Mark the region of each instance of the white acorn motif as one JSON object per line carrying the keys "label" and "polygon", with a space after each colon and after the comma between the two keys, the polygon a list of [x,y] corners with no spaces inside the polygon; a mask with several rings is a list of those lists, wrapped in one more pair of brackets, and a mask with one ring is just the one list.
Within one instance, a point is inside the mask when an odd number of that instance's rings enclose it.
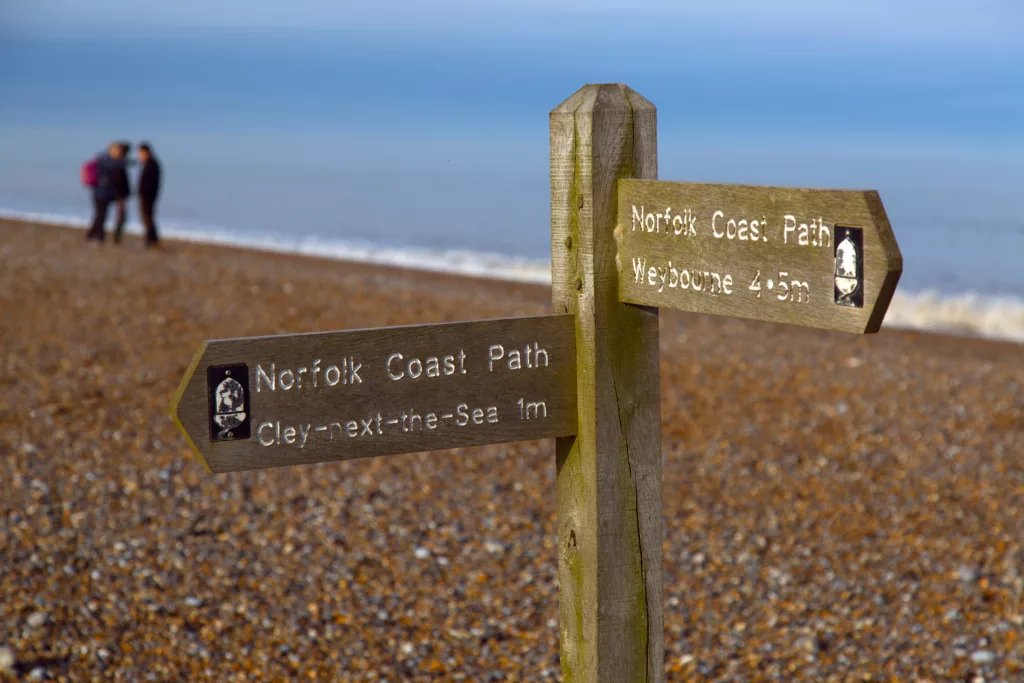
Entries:
{"label": "white acorn motif", "polygon": [[858,264],[859,256],[856,246],[848,234],[836,248],[835,265],[835,284],[837,289],[842,295],[838,303],[845,305],[851,305],[850,296],[857,291],[859,286],[858,273]]}
{"label": "white acorn motif", "polygon": [[226,432],[237,427],[243,423],[246,417],[244,410],[244,387],[237,381],[230,377],[223,380],[217,387],[215,391],[215,413],[214,420],[223,430],[222,435]]}

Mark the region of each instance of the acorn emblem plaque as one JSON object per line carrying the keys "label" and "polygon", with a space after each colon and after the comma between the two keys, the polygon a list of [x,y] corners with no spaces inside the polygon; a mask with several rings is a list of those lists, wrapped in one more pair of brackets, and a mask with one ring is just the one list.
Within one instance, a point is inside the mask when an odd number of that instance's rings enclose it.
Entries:
{"label": "acorn emblem plaque", "polygon": [[211,441],[218,441],[248,439],[251,433],[248,389],[249,385],[248,367],[244,364],[227,366],[214,366],[208,368],[208,385]]}
{"label": "acorn emblem plaque", "polygon": [[836,226],[835,269],[835,303],[839,305],[859,308],[863,307],[864,296],[863,287],[863,236],[862,229]]}

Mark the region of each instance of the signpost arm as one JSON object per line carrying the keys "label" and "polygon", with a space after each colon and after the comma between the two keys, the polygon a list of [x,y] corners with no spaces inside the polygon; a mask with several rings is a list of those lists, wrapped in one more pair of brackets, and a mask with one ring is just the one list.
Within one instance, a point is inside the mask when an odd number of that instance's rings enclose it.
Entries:
{"label": "signpost arm", "polygon": [[659,682],[664,680],[661,463],[658,309],[619,303],[616,259],[617,181],[622,178],[657,178],[656,109],[651,103],[624,85],[586,85],[550,113],[553,304],[556,311],[576,314],[578,435],[556,440],[559,556],[560,648],[564,680],[577,683]]}

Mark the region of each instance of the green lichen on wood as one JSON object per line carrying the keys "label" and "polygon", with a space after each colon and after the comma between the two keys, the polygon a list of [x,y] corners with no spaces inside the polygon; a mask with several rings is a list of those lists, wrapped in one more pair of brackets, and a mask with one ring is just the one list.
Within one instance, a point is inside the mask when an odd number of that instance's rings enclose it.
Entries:
{"label": "green lichen on wood", "polygon": [[[586,672],[576,668],[586,666],[583,606],[582,592],[584,587],[583,568],[578,547],[579,538],[573,548],[561,550],[564,554],[569,576],[573,585],[571,615],[561,614],[562,618],[572,617],[572,623],[566,630],[569,637],[562,644],[560,661],[566,683],[574,683],[587,680]],[[567,303],[576,291],[575,281],[582,276],[579,260],[581,256],[579,203],[583,196],[580,187],[582,172],[577,113],[583,101],[574,110],[571,152],[572,158],[572,180],[570,184],[567,209],[569,236],[575,249],[576,258],[570,249],[569,261],[573,267],[569,270],[565,298]],[[581,419],[580,432],[573,440],[569,451],[558,465],[559,480],[579,494],[585,491],[586,484],[582,466],[580,444],[585,428]],[[591,364],[577,362],[577,386],[593,385],[593,378],[587,370],[592,370]],[[585,342],[582,326],[576,323],[577,358],[590,347]],[[579,305],[577,297],[571,311],[578,314]],[[575,530],[570,528],[570,532],[575,538]],[[585,400],[581,394],[579,401]]]}
{"label": "green lichen on wood", "polygon": [[[646,402],[636,403],[637,378],[630,373],[634,362],[641,362],[641,378],[647,374],[647,360],[630,360],[631,352],[651,353],[648,312],[619,304],[617,278],[608,278],[609,268],[614,272],[617,182],[641,172],[645,157],[636,158],[637,145],[646,144],[635,122],[636,114],[627,89],[619,86],[613,97],[605,85],[580,92],[574,108],[564,107],[557,135],[573,135],[551,149],[561,155],[553,166],[562,174],[553,187],[559,187],[558,204],[554,205],[562,232],[558,238],[577,247],[577,252],[559,250],[553,257],[561,260],[566,278],[558,282],[555,304],[573,306],[578,316],[576,328],[579,430],[573,442],[560,441],[558,456],[559,524],[562,634],[561,663],[564,680],[574,683],[649,681],[660,665],[652,666],[652,621],[641,526],[647,518],[641,512],[639,484],[643,482],[642,471],[634,471],[634,460],[642,468],[648,454],[644,438],[632,443],[646,426]],[[612,442],[599,441],[600,420],[618,421],[619,435]],[[589,216],[581,213],[589,201]],[[571,547],[574,532],[578,548]],[[619,105],[604,103],[619,98]],[[613,526],[602,527],[602,519]]]}
{"label": "green lichen on wood", "polygon": [[[629,478],[628,486],[624,488],[626,494],[623,498],[624,508],[621,513],[624,517],[632,519],[636,533],[632,549],[638,562],[630,564],[636,566],[638,575],[632,583],[635,588],[635,604],[642,604],[645,608],[632,620],[633,628],[632,638],[637,651],[645,652],[645,658],[636,660],[636,668],[632,680],[642,682],[647,680],[648,665],[649,615],[648,594],[646,586],[645,563],[641,535],[636,483],[630,458],[623,414],[626,408],[619,399],[616,387],[616,404],[620,425],[620,440],[619,455],[624,458]],[[626,129],[622,153],[616,169],[616,180],[636,177],[637,161],[634,154],[635,114],[627,89],[623,87],[623,94],[629,107]],[[617,341],[616,353],[628,356],[632,350],[621,347],[625,339],[621,336]],[[613,202],[617,203],[618,193],[613,189]],[[612,215],[618,216],[617,204],[613,207]],[[615,286],[617,292],[617,280]]]}

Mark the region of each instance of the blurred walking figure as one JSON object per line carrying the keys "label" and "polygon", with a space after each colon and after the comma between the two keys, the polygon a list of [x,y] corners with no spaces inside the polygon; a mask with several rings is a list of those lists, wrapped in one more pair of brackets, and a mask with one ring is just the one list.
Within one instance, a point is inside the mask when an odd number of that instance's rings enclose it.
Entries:
{"label": "blurred walking figure", "polygon": [[139,145],[138,156],[142,166],[138,186],[139,206],[141,218],[145,227],[145,243],[147,247],[158,245],[157,227],[155,220],[155,206],[159,193],[161,181],[161,166],[148,142],[144,142]]}
{"label": "blurred walking figure", "polygon": [[115,180],[115,172],[119,164],[123,159],[123,151],[122,143],[116,142],[108,146],[106,153],[101,154],[84,164],[82,170],[82,178],[85,185],[91,188],[94,213],[91,227],[86,236],[86,240],[96,240],[102,243],[105,239],[105,225],[110,203],[116,199],[114,184]]}
{"label": "blurred walking figure", "polygon": [[128,156],[132,145],[127,142],[116,143],[120,150],[119,156],[115,159],[112,174],[112,191],[114,200],[117,204],[117,215],[114,236],[114,244],[120,244],[127,218],[127,201],[131,193],[131,185],[129,180],[127,168],[131,161]]}

